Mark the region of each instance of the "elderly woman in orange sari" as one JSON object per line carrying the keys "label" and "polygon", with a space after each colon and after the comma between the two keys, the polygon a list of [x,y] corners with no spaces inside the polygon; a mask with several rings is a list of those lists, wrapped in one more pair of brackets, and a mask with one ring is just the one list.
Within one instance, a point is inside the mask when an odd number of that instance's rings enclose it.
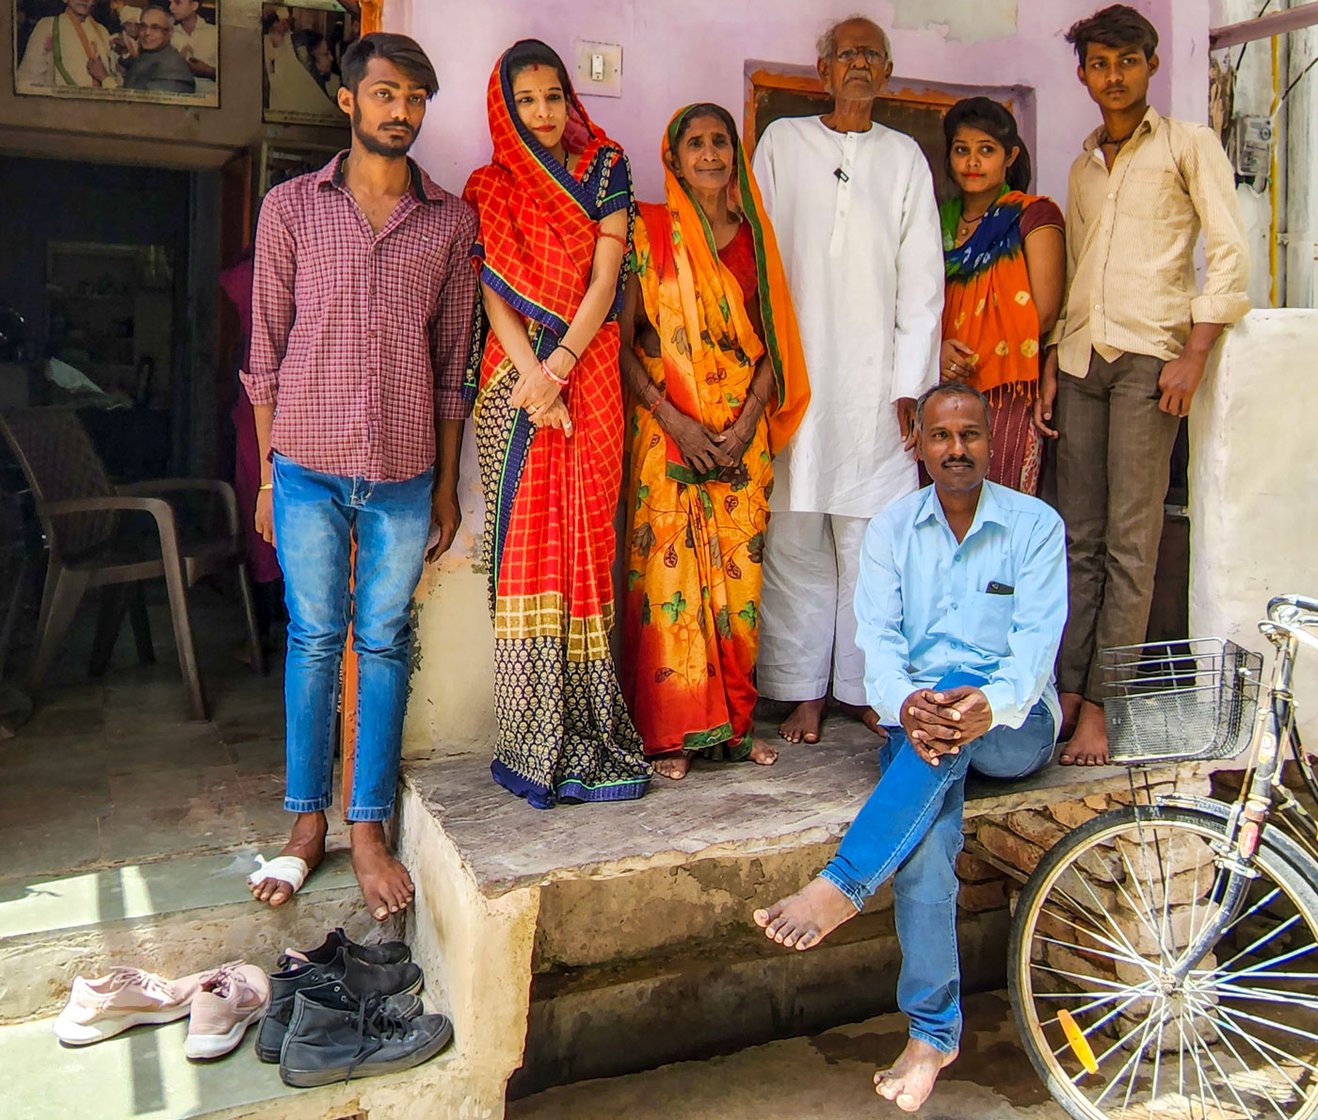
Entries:
{"label": "elderly woman in orange sari", "polygon": [[622,319],[622,369],[630,394],[623,686],[630,711],[657,772],[672,779],[684,778],[693,756],[771,764],[778,755],[753,735],[762,556],[772,482],[772,456],[794,433],[809,399],[806,371],[778,249],[730,114],[719,106],[698,103],[675,114],[664,137],[665,203],[640,206],[634,234],[634,275],[628,283]]}
{"label": "elderly woman in orange sari", "polygon": [[633,206],[629,166],[623,152],[589,118],[574,92],[561,58],[543,42],[523,39],[503,55],[490,78],[487,101],[494,160],[471,175],[464,196],[477,208],[481,231],[475,249],[489,329],[480,358],[474,418],[486,507],[485,544],[495,631],[495,708],[499,736],[491,771],[496,781],[540,809],[565,801],[614,801],[642,797],[651,779],[639,736],[624,706],[609,644],[613,615],[614,516],[622,475],[623,407],[618,362],[621,279]]}

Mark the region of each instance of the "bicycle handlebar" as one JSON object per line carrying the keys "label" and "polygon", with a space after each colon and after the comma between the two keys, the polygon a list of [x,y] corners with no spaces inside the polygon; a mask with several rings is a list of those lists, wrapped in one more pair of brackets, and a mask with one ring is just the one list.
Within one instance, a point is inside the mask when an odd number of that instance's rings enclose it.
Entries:
{"label": "bicycle handlebar", "polygon": [[[1268,603],[1267,614],[1269,619],[1277,621],[1285,608],[1291,608],[1318,616],[1318,603],[1318,599],[1294,594],[1274,596]],[[1299,621],[1303,622],[1311,620],[1299,620],[1292,618],[1286,621]],[[1311,621],[1318,623],[1317,616]]]}

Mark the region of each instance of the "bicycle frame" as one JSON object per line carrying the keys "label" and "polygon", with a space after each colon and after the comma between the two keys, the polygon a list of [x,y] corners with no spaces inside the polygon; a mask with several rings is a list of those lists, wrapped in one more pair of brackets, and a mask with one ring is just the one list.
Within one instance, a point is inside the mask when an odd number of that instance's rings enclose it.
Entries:
{"label": "bicycle frame", "polygon": [[[1293,670],[1300,643],[1318,646],[1318,639],[1302,627],[1318,620],[1318,601],[1295,596],[1278,596],[1268,602],[1268,618],[1258,626],[1277,651],[1270,680],[1259,700],[1249,747],[1250,775],[1229,815],[1228,835],[1215,863],[1228,874],[1218,910],[1171,972],[1177,982],[1186,978],[1216,944],[1223,931],[1236,919],[1250,882],[1256,875],[1252,866],[1263,830],[1275,810],[1318,869],[1318,823],[1299,805],[1281,781],[1281,771],[1294,722]],[[1303,869],[1312,880],[1318,873],[1313,869]]]}

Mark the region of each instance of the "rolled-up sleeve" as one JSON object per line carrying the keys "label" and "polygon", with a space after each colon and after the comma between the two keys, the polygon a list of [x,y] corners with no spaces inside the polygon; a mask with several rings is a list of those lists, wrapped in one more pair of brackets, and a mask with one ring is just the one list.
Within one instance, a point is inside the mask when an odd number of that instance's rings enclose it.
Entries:
{"label": "rolled-up sleeve", "polygon": [[872,520],[863,540],[860,568],[854,603],[857,623],[857,642],[865,657],[864,681],[867,700],[886,725],[899,725],[902,702],[916,689],[909,675],[909,645],[902,630],[903,612],[900,574],[894,557],[892,526],[881,516]]}
{"label": "rolled-up sleeve", "polygon": [[1067,577],[1064,528],[1061,520],[1054,515],[1040,519],[1027,543],[1025,554],[1016,575],[1012,623],[1007,640],[1009,654],[989,676],[989,682],[982,689],[992,709],[993,726],[1020,727],[1041,697],[1050,680],[1067,614]]}
{"label": "rolled-up sleeve", "polygon": [[253,405],[275,404],[277,395],[278,372],[286,350],[295,315],[294,293],[296,270],[295,238],[288,225],[282,201],[284,193],[277,188],[268,194],[260,210],[255,242],[252,297],[252,335],[248,362],[240,377]]}
{"label": "rolled-up sleeve", "polygon": [[912,165],[902,206],[901,239],[897,254],[896,280],[893,402],[902,398],[916,398],[938,382],[938,358],[944,295],[944,259],[939,218],[931,175],[926,161],[917,155]]}
{"label": "rolled-up sleeve", "polygon": [[1248,294],[1249,270],[1249,252],[1236,194],[1233,169],[1216,135],[1206,125],[1194,129],[1185,157],[1187,183],[1192,203],[1199,218],[1205,240],[1205,268],[1202,292],[1190,302],[1192,322],[1232,324],[1241,318],[1251,306]]}
{"label": "rolled-up sleeve", "polygon": [[463,391],[463,383],[470,353],[478,287],[478,275],[470,262],[478,227],[475,211],[466,203],[454,199],[449,205],[463,206],[465,212],[450,242],[444,281],[438,296],[438,303],[431,330],[431,357],[435,380],[434,408],[436,420],[462,420],[469,414],[470,405]]}

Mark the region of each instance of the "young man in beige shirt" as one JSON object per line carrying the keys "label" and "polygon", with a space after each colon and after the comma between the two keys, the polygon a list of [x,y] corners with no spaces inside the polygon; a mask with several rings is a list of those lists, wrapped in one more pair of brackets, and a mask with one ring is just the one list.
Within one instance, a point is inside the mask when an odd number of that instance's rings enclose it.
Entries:
{"label": "young man in beige shirt", "polygon": [[[1099,650],[1145,641],[1173,444],[1219,334],[1247,311],[1248,254],[1234,191],[1234,175],[1216,135],[1206,126],[1164,118],[1147,103],[1149,81],[1159,66],[1157,29],[1128,5],[1113,5],[1072,26],[1065,37],[1077,50],[1079,78],[1102,113],[1103,124],[1088,137],[1070,172],[1067,223],[1069,292],[1036,403],[1036,425],[1058,440],[1058,501],[1067,530],[1070,614],[1058,661],[1057,680],[1063,712],[1063,764],[1100,765],[1108,761]],[[1193,254],[1201,229],[1206,241],[1206,267],[1201,291],[1196,287]]]}

